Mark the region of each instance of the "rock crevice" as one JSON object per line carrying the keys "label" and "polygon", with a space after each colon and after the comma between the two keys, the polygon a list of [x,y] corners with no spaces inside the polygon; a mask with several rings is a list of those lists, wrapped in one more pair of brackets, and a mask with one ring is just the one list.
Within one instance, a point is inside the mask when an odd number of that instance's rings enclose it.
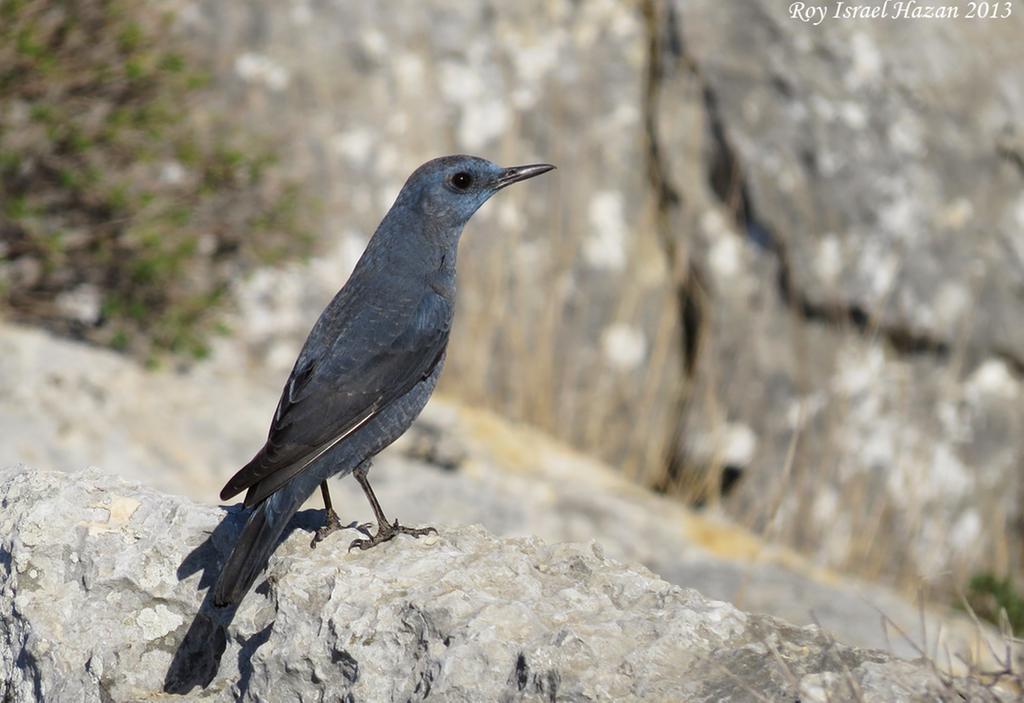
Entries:
{"label": "rock crevice", "polygon": [[[733,215],[735,230],[775,257],[778,270],[778,297],[797,315],[807,322],[846,326],[870,340],[884,339],[899,354],[930,354],[942,361],[948,360],[953,341],[925,331],[879,319],[858,302],[836,298],[831,301],[820,301],[801,289],[795,279],[786,238],[781,238],[758,212],[752,197],[745,166],[729,138],[728,116],[723,110],[714,84],[703,75],[700,62],[688,52],[674,3],[662,3],[652,0],[644,4],[649,47],[644,110],[647,122],[650,185],[660,211],[683,206],[683,189],[673,182],[662,155],[671,148],[659,139],[658,106],[661,83],[666,75],[682,69],[697,82],[701,96],[710,151],[704,164],[708,184],[722,208]],[[971,351],[979,359],[994,357],[1004,359],[1019,376],[1024,375],[1024,358],[997,345],[989,348],[980,347]],[[670,265],[679,255],[676,250],[683,239],[678,232],[662,232]],[[695,342],[683,347],[692,354],[683,354],[686,367],[692,374],[697,346]],[[1003,148],[998,153],[1013,164],[1020,161],[1020,153]],[[813,171],[815,154],[810,150],[804,154],[804,162]],[[783,93],[792,89],[780,80],[774,85]]]}
{"label": "rock crevice", "polygon": [[[643,93],[648,162],[648,195],[656,204],[658,237],[681,302],[699,301],[699,335],[683,339],[677,357],[685,390],[673,389],[677,412],[667,413],[666,430],[674,436],[662,476],[649,484],[677,491],[696,503],[723,498],[728,511],[756,529],[775,524],[779,538],[838,566],[913,583],[925,578],[952,590],[973,573],[1016,568],[996,563],[988,555],[1020,553],[1018,485],[1024,358],[1019,336],[1020,254],[1017,250],[1019,176],[1006,135],[1024,97],[1011,81],[975,82],[964,68],[984,55],[1019,54],[1011,23],[953,37],[908,24],[919,53],[891,22],[838,23],[812,31],[761,2],[651,1],[644,3],[647,89]],[[947,71],[933,72],[920,58],[927,53],[952,57]],[[858,538],[881,530],[899,537],[884,544]],[[985,120],[963,105],[986,104]],[[686,329],[682,302],[676,310],[676,326]],[[982,188],[974,174],[985,173],[991,185]],[[1007,516],[1002,522],[981,520],[983,514]]]}

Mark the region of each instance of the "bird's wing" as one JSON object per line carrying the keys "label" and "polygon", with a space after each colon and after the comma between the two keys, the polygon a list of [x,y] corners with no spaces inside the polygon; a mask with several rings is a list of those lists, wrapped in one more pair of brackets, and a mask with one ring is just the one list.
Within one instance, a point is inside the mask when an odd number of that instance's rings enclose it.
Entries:
{"label": "bird's wing", "polygon": [[[299,472],[429,375],[443,356],[450,328],[451,303],[430,289],[415,307],[398,301],[379,300],[333,323],[318,324],[310,336],[283,390],[266,443],[256,456],[230,479],[220,494],[223,501],[244,490],[274,475],[273,483],[279,485]],[[258,502],[251,493],[246,504]]]}

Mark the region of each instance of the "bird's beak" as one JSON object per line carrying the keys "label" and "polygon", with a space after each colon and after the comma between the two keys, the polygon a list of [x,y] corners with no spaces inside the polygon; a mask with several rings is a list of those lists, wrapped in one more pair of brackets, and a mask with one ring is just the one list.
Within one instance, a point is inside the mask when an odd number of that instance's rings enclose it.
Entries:
{"label": "bird's beak", "polygon": [[534,164],[528,165],[510,167],[503,170],[496,180],[495,185],[495,190],[499,190],[514,183],[534,177],[555,169],[555,165],[545,164]]}

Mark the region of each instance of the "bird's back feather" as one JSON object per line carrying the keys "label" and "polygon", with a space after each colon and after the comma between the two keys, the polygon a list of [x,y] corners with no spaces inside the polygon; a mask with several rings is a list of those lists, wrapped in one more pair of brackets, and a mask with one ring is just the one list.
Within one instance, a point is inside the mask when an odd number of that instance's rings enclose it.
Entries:
{"label": "bird's back feather", "polygon": [[452,314],[452,303],[430,288],[417,301],[394,297],[365,300],[356,308],[337,298],[326,310],[307,341],[284,388],[266,442],[257,455],[228,481],[220,495],[224,501],[247,489],[246,505],[255,505],[309,465],[312,461],[345,438],[430,374],[446,348]]}

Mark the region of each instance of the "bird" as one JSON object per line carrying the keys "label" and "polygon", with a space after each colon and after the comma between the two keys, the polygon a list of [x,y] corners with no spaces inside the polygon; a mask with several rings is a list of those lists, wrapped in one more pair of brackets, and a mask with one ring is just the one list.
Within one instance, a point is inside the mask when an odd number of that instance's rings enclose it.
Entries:
{"label": "bird", "polygon": [[267,564],[289,520],[319,486],[325,506],[326,523],[316,531],[311,547],[343,527],[331,503],[327,478],[352,473],[369,502],[378,524],[372,535],[368,525],[350,524],[366,536],[351,543],[349,549],[369,549],[402,534],[418,537],[436,531],[433,527],[411,528],[387,519],[366,477],[374,456],[401,436],[419,415],[435,388],[444,365],[455,305],[457,248],[464,227],[476,211],[500,189],[554,170],[554,165],[542,163],[504,168],[481,157],[453,154],[428,161],[412,173],[371,238],[349,277],[313,325],[284,386],[263,448],[225,484],[219,498],[226,502],[245,490],[244,506],[251,510],[213,588],[213,602],[218,607],[238,606]]}

